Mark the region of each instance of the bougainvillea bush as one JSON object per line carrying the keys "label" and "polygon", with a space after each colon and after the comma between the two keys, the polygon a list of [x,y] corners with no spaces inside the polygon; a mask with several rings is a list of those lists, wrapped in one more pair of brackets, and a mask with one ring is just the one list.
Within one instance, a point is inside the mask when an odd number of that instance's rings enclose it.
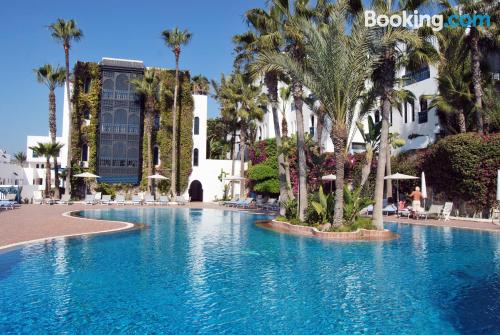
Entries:
{"label": "bougainvillea bush", "polygon": [[464,201],[477,210],[489,209],[494,205],[496,194],[496,174],[500,167],[500,134],[484,135],[473,133],[466,133],[446,137],[430,147],[429,151],[424,160],[421,167],[425,171],[428,183],[433,186],[435,191],[444,193],[449,200]]}

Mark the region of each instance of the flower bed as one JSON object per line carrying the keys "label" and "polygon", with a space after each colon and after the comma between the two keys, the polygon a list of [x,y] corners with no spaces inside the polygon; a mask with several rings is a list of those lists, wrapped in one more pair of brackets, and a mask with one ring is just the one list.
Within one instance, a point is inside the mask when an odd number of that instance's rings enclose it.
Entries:
{"label": "flower bed", "polygon": [[299,225],[295,225],[281,221],[270,220],[268,221],[257,221],[256,224],[261,227],[276,231],[299,235],[331,240],[346,241],[377,240],[391,240],[399,237],[400,236],[388,230],[373,230],[359,229],[353,232],[323,232],[313,227]]}

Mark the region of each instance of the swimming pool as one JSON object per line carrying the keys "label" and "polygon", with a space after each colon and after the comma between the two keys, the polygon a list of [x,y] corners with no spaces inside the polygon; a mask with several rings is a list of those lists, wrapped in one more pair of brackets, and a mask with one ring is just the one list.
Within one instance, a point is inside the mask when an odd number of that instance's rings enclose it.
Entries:
{"label": "swimming pool", "polygon": [[478,334],[500,333],[500,234],[444,228],[389,224],[385,227],[401,234],[400,238],[393,241],[342,243],[276,233],[253,225],[254,221],[266,217],[248,213],[204,209],[168,208],[94,210],[82,212],[85,217],[118,220],[147,224],[144,229],[96,236],[56,240],[45,244],[34,244],[0,254],[0,334],[76,333],[237,334]]}

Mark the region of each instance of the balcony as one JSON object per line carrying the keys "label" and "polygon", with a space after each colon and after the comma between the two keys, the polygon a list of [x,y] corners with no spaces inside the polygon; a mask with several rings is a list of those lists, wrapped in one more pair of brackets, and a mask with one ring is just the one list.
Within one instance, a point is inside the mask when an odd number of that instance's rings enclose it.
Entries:
{"label": "balcony", "polygon": [[429,67],[426,67],[414,72],[410,72],[402,77],[403,81],[403,86],[407,86],[416,83],[430,78],[430,71]]}

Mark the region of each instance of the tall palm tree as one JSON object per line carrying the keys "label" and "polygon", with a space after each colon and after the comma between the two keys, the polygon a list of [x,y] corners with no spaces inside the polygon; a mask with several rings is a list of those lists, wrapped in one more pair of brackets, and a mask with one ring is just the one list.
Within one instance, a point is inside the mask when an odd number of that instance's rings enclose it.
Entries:
{"label": "tall palm tree", "polygon": [[207,95],[210,87],[210,83],[208,79],[204,76],[200,75],[197,75],[192,78],[192,90],[194,94],[205,95]]}
{"label": "tall palm tree", "polygon": [[[304,19],[313,17],[315,12],[313,8],[311,8],[308,0],[294,0],[292,4],[289,0],[273,0],[272,2],[279,12],[280,20],[280,27],[284,37],[285,43],[285,50],[297,64],[302,64],[305,62],[304,41],[304,37],[298,26],[298,22]],[[291,86],[292,90],[293,102],[296,114],[297,130],[297,145],[299,190],[298,203],[298,214],[299,220],[304,221],[307,207],[307,174],[306,155],[305,136],[303,112],[303,84],[296,78],[292,78]]]}
{"label": "tall palm tree", "polygon": [[380,141],[381,125],[382,125],[380,121],[375,123],[371,115],[369,115],[367,120],[368,128],[366,133],[363,123],[359,120],[356,124],[365,144],[365,164],[362,168],[362,172],[360,184],[359,186],[362,188],[367,181],[371,171],[371,167],[373,155],[378,149]]}
{"label": "tall palm tree", "polygon": [[[417,69],[423,65],[434,63],[439,59],[439,55],[428,38],[428,30],[413,30],[406,27],[394,27],[390,26],[384,27],[371,28],[376,37],[373,41],[371,56],[376,59],[372,76],[372,80],[376,94],[380,100],[382,119],[381,134],[376,177],[375,194],[375,203],[373,213],[373,224],[379,229],[383,229],[383,221],[382,210],[384,187],[384,176],[387,165],[389,129],[389,118],[395,94],[396,75],[401,68],[405,67],[410,70]],[[391,0],[373,0],[371,4],[372,8],[377,14],[392,15],[401,15],[402,10],[411,11],[422,6],[427,0],[403,0],[398,2]],[[364,12],[363,2],[354,0],[350,2],[352,12]]]}
{"label": "tall palm tree", "polygon": [[[279,52],[283,50],[284,44],[283,36],[280,30],[280,11],[275,5],[271,5],[267,11],[263,9],[259,8],[252,9],[246,12],[245,16],[251,30],[241,35],[234,36],[233,40],[236,44],[236,53],[237,51],[236,63],[243,61],[248,64],[252,62],[258,53],[268,51],[275,52]],[[284,155],[282,151],[282,141],[278,111],[278,81],[283,75],[277,71],[268,71],[258,75],[263,75],[265,84],[267,88],[267,94],[271,107],[275,135],[275,139],[278,155],[278,171],[280,190],[280,214],[285,215],[285,204],[289,199],[291,191],[287,186],[286,171],[286,165]]]}
{"label": "tall palm tree", "polygon": [[457,14],[461,11],[470,15],[478,14],[489,15],[491,24],[489,27],[484,25],[477,25],[473,24],[466,29],[461,29],[464,35],[462,37],[463,41],[470,53],[472,72],[472,79],[474,99],[474,108],[477,132],[483,132],[484,125],[483,96],[484,92],[483,81],[483,75],[481,71],[481,61],[485,52],[500,45],[498,21],[500,18],[500,2],[497,0],[483,0],[479,1],[463,0],[454,1],[451,3],[447,0],[441,0],[440,3],[446,8],[445,15]]}
{"label": "tall palm tree", "polygon": [[78,28],[76,22],[72,19],[66,21],[60,17],[57,21],[49,25],[49,29],[52,37],[63,45],[65,56],[65,77],[67,99],[68,103],[69,121],[69,125],[67,143],[68,143],[67,158],[67,164],[66,168],[67,170],[65,188],[65,194],[67,195],[71,194],[71,168],[72,154],[71,150],[72,136],[72,106],[70,88],[70,77],[69,54],[72,41],[79,41],[83,36],[82,30]]}
{"label": "tall palm tree", "polygon": [[25,153],[21,151],[16,153],[15,153],[13,157],[14,157],[14,162],[18,165],[22,167],[24,167],[25,164],[27,160],[27,157]]}
{"label": "tall palm tree", "polygon": [[[55,89],[63,85],[66,77],[66,71],[58,66],[54,67],[50,64],[46,64],[34,70],[38,82],[46,85],[49,90],[49,131],[52,143],[56,143],[56,102]],[[54,195],[57,200],[60,197],[59,188],[59,178],[57,156],[53,156],[55,177],[55,193]]]}
{"label": "tall palm tree", "polygon": [[[153,69],[147,69],[141,79],[135,79],[130,82],[141,98],[144,105],[145,112],[144,123],[144,133],[147,138],[147,172],[149,176],[153,174],[152,140],[154,118],[157,108],[158,96],[159,92],[160,82],[155,70]],[[147,177],[148,189],[152,193],[152,180]]]}
{"label": "tall palm tree", "polygon": [[51,143],[42,143],[38,142],[36,146],[29,147],[31,150],[39,156],[42,156],[46,158],[45,171],[46,171],[45,184],[45,197],[50,197],[51,185],[51,166],[50,157],[58,156],[63,145],[57,142],[55,143],[49,142]]}
{"label": "tall palm tree", "polygon": [[277,68],[288,73],[294,82],[299,82],[310,89],[313,94],[322,102],[325,111],[332,123],[331,137],[335,148],[336,172],[336,184],[334,226],[341,226],[343,222],[343,207],[344,165],[347,155],[347,146],[348,136],[355,123],[355,107],[365,90],[365,81],[369,78],[372,61],[368,56],[370,43],[369,31],[365,27],[361,16],[357,17],[352,24],[350,33],[346,34],[346,16],[345,9],[340,5],[332,16],[332,20],[318,29],[318,25],[309,20],[301,19],[296,22],[296,28],[300,29],[305,42],[303,46],[304,57],[299,62],[293,54],[262,53],[258,61],[261,65],[273,69]]}
{"label": "tall palm tree", "polygon": [[175,72],[175,83],[172,113],[172,155],[171,188],[171,195],[177,195],[177,169],[178,153],[177,136],[178,138],[177,129],[177,103],[179,88],[179,60],[181,52],[181,47],[187,45],[190,41],[193,35],[187,30],[182,31],[177,27],[171,30],[166,30],[161,33],[162,37],[167,46],[171,49],[174,54],[176,67]]}

